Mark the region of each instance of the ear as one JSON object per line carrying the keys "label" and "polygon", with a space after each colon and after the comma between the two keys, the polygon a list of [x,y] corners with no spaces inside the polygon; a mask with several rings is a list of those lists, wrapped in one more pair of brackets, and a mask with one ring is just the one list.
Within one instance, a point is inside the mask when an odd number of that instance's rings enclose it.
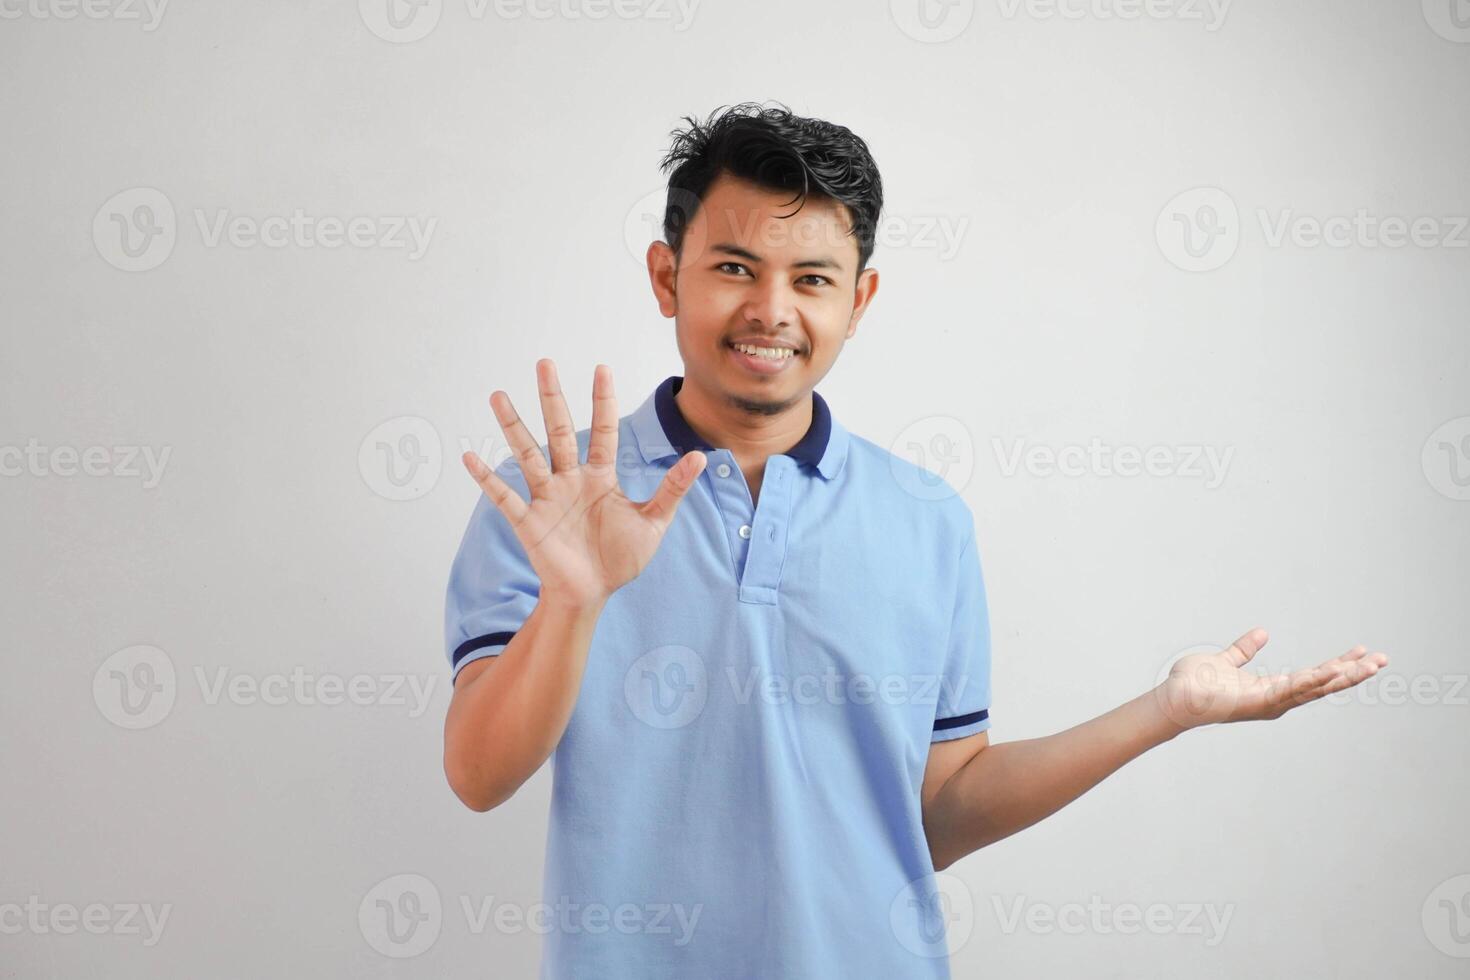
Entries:
{"label": "ear", "polygon": [[855,289],[853,309],[846,334],[848,340],[855,335],[858,323],[875,296],[877,292],[879,281],[879,273],[875,268],[869,267],[859,274]]}
{"label": "ear", "polygon": [[649,245],[645,256],[652,289],[657,300],[661,314],[667,318],[675,316],[677,309],[676,289],[677,267],[677,260],[669,244],[656,240]]}

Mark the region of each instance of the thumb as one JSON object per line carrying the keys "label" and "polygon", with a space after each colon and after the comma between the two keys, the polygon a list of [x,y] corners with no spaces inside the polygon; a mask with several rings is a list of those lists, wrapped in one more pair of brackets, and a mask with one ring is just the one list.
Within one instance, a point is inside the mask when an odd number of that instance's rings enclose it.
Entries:
{"label": "thumb", "polygon": [[1234,667],[1241,667],[1252,659],[1257,652],[1268,642],[1269,636],[1265,629],[1257,627],[1244,634],[1233,643],[1225,652],[1228,660]]}
{"label": "thumb", "polygon": [[707,457],[703,452],[696,450],[685,454],[665,475],[653,497],[639,507],[640,513],[658,525],[664,531],[672,521],[679,503],[704,470],[707,463]]}

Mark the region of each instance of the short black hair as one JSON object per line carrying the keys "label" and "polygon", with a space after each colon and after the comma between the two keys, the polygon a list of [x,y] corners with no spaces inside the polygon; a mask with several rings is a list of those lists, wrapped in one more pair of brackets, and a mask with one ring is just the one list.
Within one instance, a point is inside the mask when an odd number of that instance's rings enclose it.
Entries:
{"label": "short black hair", "polygon": [[793,191],[798,211],[810,193],[844,204],[851,218],[848,233],[858,241],[858,273],[865,269],[873,251],[883,196],[879,170],[865,142],[846,127],[818,119],[795,115],[777,101],[775,109],[750,102],[716,109],[703,124],[691,116],[683,117],[690,128],[672,131],[673,144],[660,166],[670,174],[663,227],[666,241],[679,257],[685,232],[707,190],[724,172],[775,191]]}

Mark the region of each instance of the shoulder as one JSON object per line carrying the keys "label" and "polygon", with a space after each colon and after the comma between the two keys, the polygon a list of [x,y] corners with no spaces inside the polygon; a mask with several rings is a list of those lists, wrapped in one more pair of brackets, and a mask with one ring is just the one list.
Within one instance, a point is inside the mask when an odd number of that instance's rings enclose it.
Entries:
{"label": "shoulder", "polygon": [[910,532],[920,534],[957,549],[974,531],[974,514],[963,493],[966,487],[958,478],[958,468],[939,460],[933,470],[861,436],[848,432],[848,477],[882,514]]}

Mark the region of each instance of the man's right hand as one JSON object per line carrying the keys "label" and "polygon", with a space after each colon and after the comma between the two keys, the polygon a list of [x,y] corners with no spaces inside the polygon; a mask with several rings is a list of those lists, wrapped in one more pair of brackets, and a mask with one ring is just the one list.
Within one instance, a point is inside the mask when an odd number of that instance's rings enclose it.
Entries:
{"label": "man's right hand", "polygon": [[528,504],[473,452],[466,452],[461,460],[491,502],[510,523],[540,580],[542,593],[576,605],[600,606],[612,593],[639,574],[653,556],[682,499],[708,463],[701,451],[685,453],[664,477],[653,497],[642,503],[632,501],[621,491],[616,472],[619,421],[610,368],[598,364],[594,371],[593,414],[586,462],[579,462],[575,428],[561,390],[553,361],[544,358],[537,362],[537,377],[551,466],[503,390],[490,395],[490,405],[527,482],[532,499]]}

